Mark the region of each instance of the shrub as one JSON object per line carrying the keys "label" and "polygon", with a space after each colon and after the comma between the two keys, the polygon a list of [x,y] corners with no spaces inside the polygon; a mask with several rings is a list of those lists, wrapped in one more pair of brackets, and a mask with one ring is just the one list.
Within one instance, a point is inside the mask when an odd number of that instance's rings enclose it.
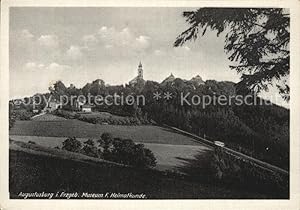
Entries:
{"label": "shrub", "polygon": [[63,143],[62,149],[65,150],[73,152],[80,152],[82,145],[80,141],[75,138],[77,137],[70,137],[66,139]]}
{"label": "shrub", "polygon": [[112,143],[113,139],[112,135],[109,133],[106,132],[102,134],[100,139],[98,140],[99,146],[103,148],[103,153],[102,155],[104,159],[108,159],[109,158],[112,147]]}
{"label": "shrub", "polygon": [[75,119],[79,119],[81,115],[78,113],[77,112],[74,116]]}
{"label": "shrub", "polygon": [[85,144],[81,150],[81,153],[91,157],[100,157],[99,151],[98,151],[97,147],[86,144]]}
{"label": "shrub", "polygon": [[111,161],[113,161],[128,165],[130,165],[141,168],[150,167],[154,167],[156,164],[156,159],[154,155],[151,150],[144,148],[144,144],[136,144],[130,139],[125,139],[123,140],[119,138],[115,138],[112,143],[113,147],[108,157]]}
{"label": "shrub", "polygon": [[96,121],[98,124],[102,124],[103,123],[103,119],[99,117],[98,118],[97,116]]}
{"label": "shrub", "polygon": [[101,151],[99,151],[97,147],[95,145],[94,141],[92,139],[88,139],[88,140],[84,142],[84,145],[82,149],[81,150],[82,153],[88,156],[93,157],[100,157],[101,155]]}
{"label": "shrub", "polygon": [[33,113],[26,110],[15,110],[9,115],[13,116],[13,118],[11,122],[12,124],[13,122],[13,120],[30,120],[33,115],[34,115]]}
{"label": "shrub", "polygon": [[66,139],[63,143],[62,149],[73,152],[80,152],[85,155],[98,158],[99,157],[108,160],[127,165],[131,165],[139,168],[154,167],[156,164],[156,159],[154,155],[150,149],[144,148],[144,144],[135,144],[132,139],[127,139],[113,138],[110,133],[104,132],[101,137],[98,141],[100,148],[95,147],[95,142],[91,139],[85,140],[83,147],[81,142],[74,137],[70,137]]}
{"label": "shrub", "polygon": [[15,123],[16,119],[16,114],[14,112],[10,111],[9,112],[9,129],[11,129]]}
{"label": "shrub", "polygon": [[123,140],[119,138],[115,138],[112,143],[113,147],[109,158],[113,161],[128,165],[134,165],[131,163],[133,163],[134,147],[135,146],[134,142],[130,139],[125,139]]}
{"label": "shrub", "polygon": [[69,111],[65,110],[56,110],[52,113],[58,116],[63,117],[67,119],[73,119],[79,116],[75,116],[77,115]]}
{"label": "shrub", "polygon": [[109,148],[112,144],[112,142],[113,138],[111,133],[105,132],[101,135],[101,139],[97,141],[101,144],[99,145],[102,146],[105,150],[105,148]]}
{"label": "shrub", "polygon": [[62,116],[66,118],[76,118],[76,119],[90,123],[97,124],[107,124],[105,123],[112,125],[134,125],[149,124],[149,120],[139,119],[135,117],[131,117],[115,118],[111,116],[107,118],[108,117],[91,116],[89,117],[83,116],[77,113],[75,115],[69,112],[63,110],[59,110],[61,111],[57,114],[60,116]]}
{"label": "shrub", "polygon": [[146,148],[145,149],[143,144],[136,144],[134,148],[133,165],[139,167],[152,167],[156,166],[156,159],[152,151]]}
{"label": "shrub", "polygon": [[94,146],[95,144],[95,143],[92,139],[89,139],[83,143],[90,146]]}

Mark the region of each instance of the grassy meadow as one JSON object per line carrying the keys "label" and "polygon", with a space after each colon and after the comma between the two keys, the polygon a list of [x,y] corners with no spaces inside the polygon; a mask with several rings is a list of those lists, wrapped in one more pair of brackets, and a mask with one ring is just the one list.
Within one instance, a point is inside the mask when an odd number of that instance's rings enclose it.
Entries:
{"label": "grassy meadow", "polygon": [[173,132],[169,129],[151,125],[135,126],[104,125],[98,124],[93,124],[73,119],[64,120],[37,121],[16,121],[14,127],[10,131],[10,135],[33,136],[63,137],[73,136],[79,138],[92,138],[96,139],[100,137],[103,132],[107,132],[111,133],[115,137],[119,137],[124,139],[128,138],[136,142],[145,143],[158,143],[162,144],[185,145],[201,145],[190,138]]}

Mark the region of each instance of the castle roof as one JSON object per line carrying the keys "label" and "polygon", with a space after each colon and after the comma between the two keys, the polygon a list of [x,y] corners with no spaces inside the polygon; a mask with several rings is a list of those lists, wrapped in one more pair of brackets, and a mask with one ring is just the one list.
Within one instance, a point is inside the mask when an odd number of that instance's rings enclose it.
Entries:
{"label": "castle roof", "polygon": [[204,82],[201,76],[197,75],[198,76],[193,77],[190,81],[197,84],[197,85],[204,84]]}
{"label": "castle roof", "polygon": [[144,79],[139,77],[140,76],[137,76],[130,81],[129,82],[130,85],[132,85],[136,84],[140,82],[144,82]]}
{"label": "castle roof", "polygon": [[169,82],[173,82],[176,78],[175,77],[171,72],[170,76],[169,76],[163,80],[161,84],[165,84]]}

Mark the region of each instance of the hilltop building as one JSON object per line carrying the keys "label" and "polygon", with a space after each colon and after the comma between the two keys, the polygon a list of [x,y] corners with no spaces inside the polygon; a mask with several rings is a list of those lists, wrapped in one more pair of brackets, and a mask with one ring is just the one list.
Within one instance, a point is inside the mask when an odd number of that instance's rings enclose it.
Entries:
{"label": "hilltop building", "polygon": [[129,85],[131,86],[135,86],[140,84],[144,84],[145,82],[145,80],[143,78],[143,67],[141,61],[138,66],[138,74],[135,78],[130,81],[129,80]]}
{"label": "hilltop building", "polygon": [[205,83],[202,78],[202,77],[198,75],[194,77],[190,80],[195,86],[204,85]]}
{"label": "hilltop building", "polygon": [[174,75],[171,73],[170,76],[169,76],[161,82],[162,85],[166,85],[167,83],[171,83],[172,82],[176,79]]}
{"label": "hilltop building", "polygon": [[[195,87],[197,87],[201,85],[204,85],[205,83],[202,78],[202,77],[198,75],[194,77],[190,80],[183,80],[184,82],[188,82],[192,84]],[[161,84],[162,85],[164,85],[171,84],[171,86],[176,78],[171,72],[170,76],[169,76],[162,81]]]}
{"label": "hilltop building", "polygon": [[44,108],[44,111],[47,112],[51,112],[56,110],[62,108],[62,103],[55,99],[56,98],[51,97],[49,102],[48,102]]}

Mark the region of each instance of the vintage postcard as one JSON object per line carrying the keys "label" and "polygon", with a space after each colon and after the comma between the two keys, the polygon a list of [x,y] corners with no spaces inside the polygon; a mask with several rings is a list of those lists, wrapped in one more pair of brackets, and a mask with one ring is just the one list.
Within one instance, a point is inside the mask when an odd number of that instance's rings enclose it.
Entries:
{"label": "vintage postcard", "polygon": [[1,185],[0,210],[21,209],[245,209],[299,209],[300,186],[299,181],[299,86],[300,76],[299,55],[300,1],[211,1],[126,1],[122,2],[92,1],[88,2],[72,1],[14,1],[1,1],[1,142]]}

